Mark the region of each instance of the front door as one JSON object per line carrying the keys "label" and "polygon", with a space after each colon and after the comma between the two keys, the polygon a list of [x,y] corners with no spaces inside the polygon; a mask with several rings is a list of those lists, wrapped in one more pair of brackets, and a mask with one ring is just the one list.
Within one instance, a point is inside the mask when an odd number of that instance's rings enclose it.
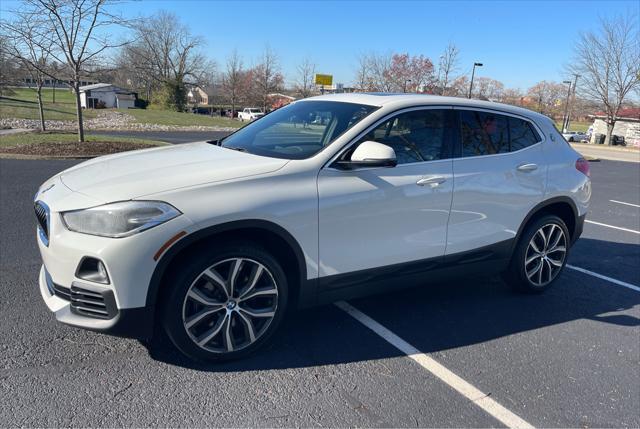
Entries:
{"label": "front door", "polygon": [[389,168],[368,168],[356,170],[342,170],[329,165],[320,171],[318,178],[319,206],[319,272],[321,277],[343,274],[402,263],[438,259],[445,254],[447,227],[453,191],[453,165],[450,148],[453,110],[420,108],[404,111],[381,122],[339,156],[345,160],[361,142],[372,140],[394,148],[399,165]]}

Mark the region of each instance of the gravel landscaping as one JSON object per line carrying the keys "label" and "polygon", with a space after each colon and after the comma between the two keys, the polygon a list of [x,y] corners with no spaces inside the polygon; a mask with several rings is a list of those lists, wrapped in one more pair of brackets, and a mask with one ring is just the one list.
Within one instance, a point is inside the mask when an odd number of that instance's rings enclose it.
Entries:
{"label": "gravel landscaping", "polygon": [[[217,126],[188,125],[186,126],[153,124],[136,122],[135,117],[124,112],[109,110],[98,112],[97,117],[84,120],[84,125],[86,130],[117,130],[140,131],[234,131],[238,128]],[[39,129],[39,121],[34,119],[0,118],[0,128],[16,128]],[[78,128],[76,121],[56,120],[47,120],[46,125],[48,130],[67,131],[74,131]]]}

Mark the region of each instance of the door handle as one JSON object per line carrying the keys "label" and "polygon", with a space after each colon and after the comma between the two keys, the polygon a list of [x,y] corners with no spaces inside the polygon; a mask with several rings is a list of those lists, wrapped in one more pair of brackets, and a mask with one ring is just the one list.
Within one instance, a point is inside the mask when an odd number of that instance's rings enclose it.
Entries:
{"label": "door handle", "polygon": [[528,172],[532,171],[537,170],[538,166],[537,164],[531,163],[523,163],[517,166],[517,170],[523,172]]}
{"label": "door handle", "polygon": [[433,175],[431,176],[425,176],[417,181],[416,184],[420,186],[423,186],[428,185],[432,187],[435,187],[443,183],[447,180],[444,176]]}

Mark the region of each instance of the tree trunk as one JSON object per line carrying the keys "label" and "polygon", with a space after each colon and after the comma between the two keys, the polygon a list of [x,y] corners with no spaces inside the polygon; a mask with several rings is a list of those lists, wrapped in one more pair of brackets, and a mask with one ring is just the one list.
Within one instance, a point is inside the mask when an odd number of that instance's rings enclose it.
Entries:
{"label": "tree trunk", "polygon": [[40,125],[41,131],[45,131],[46,130],[45,126],[45,122],[43,109],[42,92],[42,84],[40,83],[37,88],[37,94],[39,113],[40,121]]}
{"label": "tree trunk", "polygon": [[603,144],[607,145],[611,145],[612,143],[612,134],[614,129],[615,123],[615,121],[611,122],[607,122],[607,129],[605,143]]}
{"label": "tree trunk", "polygon": [[73,83],[73,87],[75,94],[78,128],[78,142],[85,142],[84,132],[83,121],[83,115],[79,91],[79,79],[80,78],[76,77]]}

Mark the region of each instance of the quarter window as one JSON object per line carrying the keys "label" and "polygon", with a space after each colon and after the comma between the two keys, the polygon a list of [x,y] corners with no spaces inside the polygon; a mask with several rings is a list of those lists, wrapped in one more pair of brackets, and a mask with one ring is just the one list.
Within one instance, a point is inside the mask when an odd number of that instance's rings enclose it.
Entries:
{"label": "quarter window", "polygon": [[539,142],[541,140],[529,122],[519,119],[511,117],[509,119],[510,131],[511,151],[515,151],[526,148]]}
{"label": "quarter window", "polygon": [[450,157],[448,141],[452,111],[450,110],[426,109],[424,110],[417,110],[400,114],[382,123],[362,138],[359,143],[366,141],[375,141],[392,147],[395,151],[398,164],[404,164],[437,160]]}
{"label": "quarter window", "polygon": [[489,155],[509,152],[509,144],[508,121],[506,116],[485,112],[462,110],[460,113],[460,135],[462,143],[462,157]]}

